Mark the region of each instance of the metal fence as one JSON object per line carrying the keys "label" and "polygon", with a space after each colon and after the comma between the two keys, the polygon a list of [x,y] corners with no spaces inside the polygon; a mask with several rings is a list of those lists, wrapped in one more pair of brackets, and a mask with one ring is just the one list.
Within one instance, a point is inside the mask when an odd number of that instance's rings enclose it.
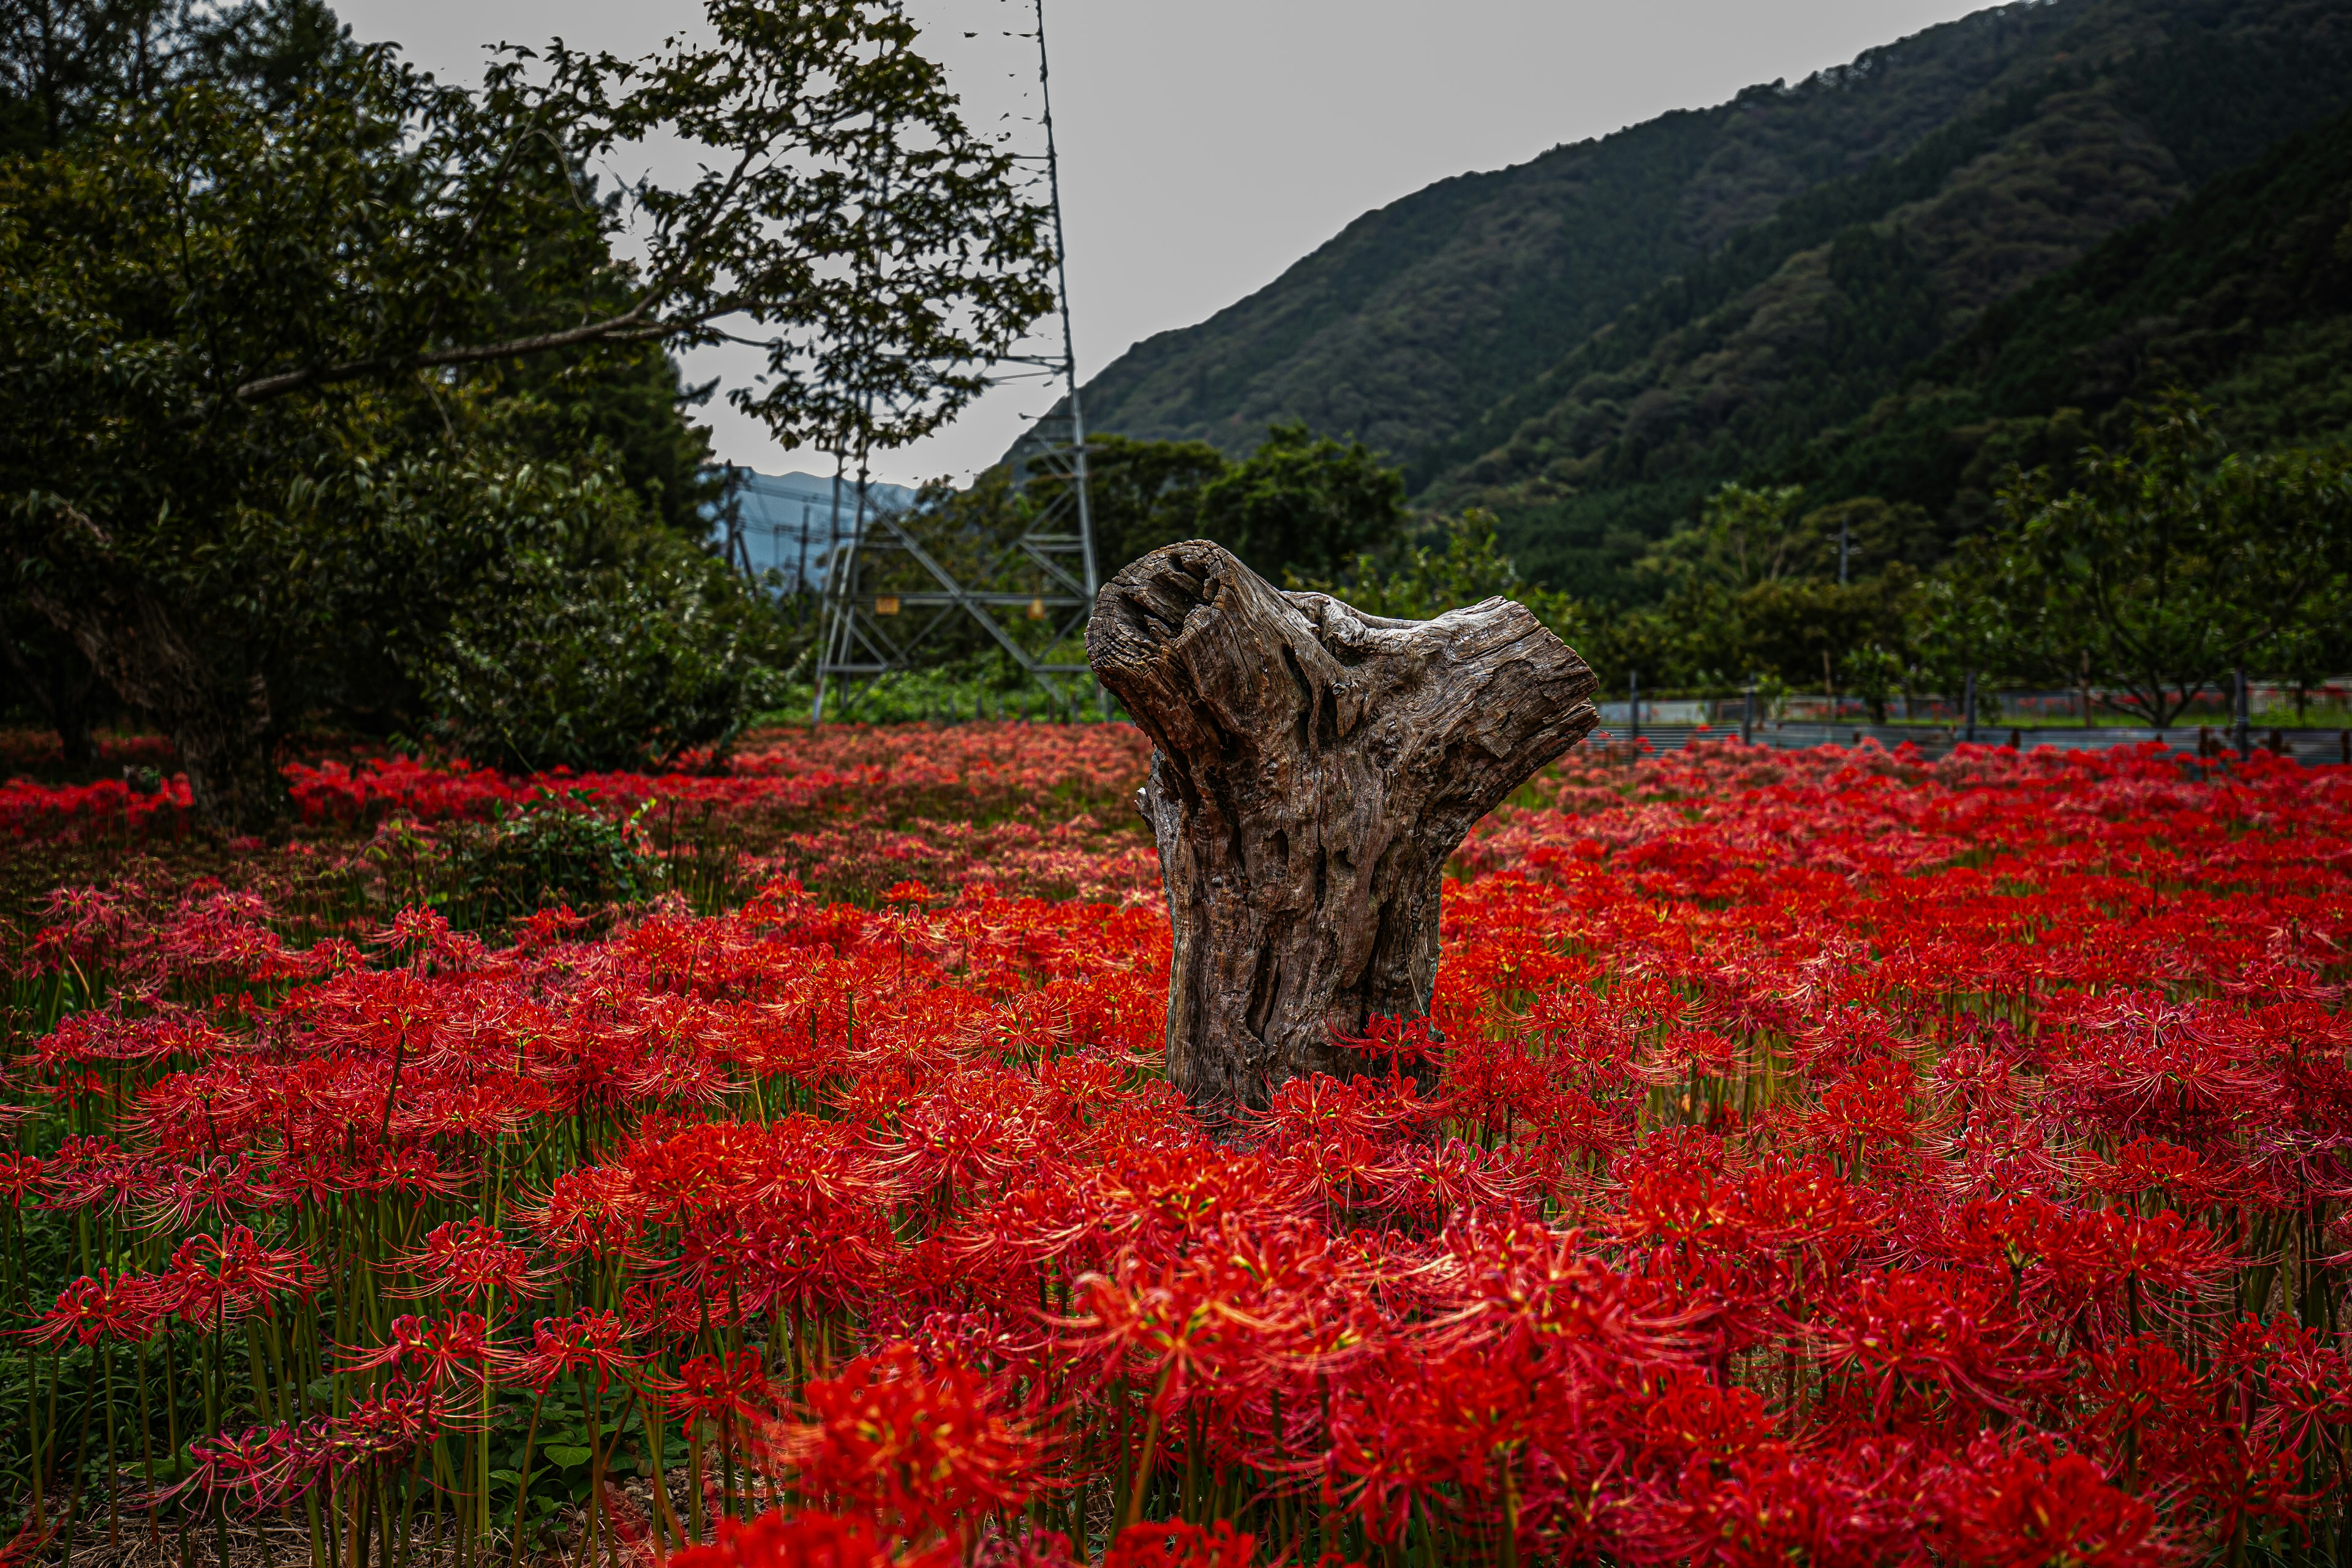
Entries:
{"label": "metal fence", "polygon": [[[2086,751],[2158,742],[2184,756],[2213,756],[2231,748],[2231,731],[2225,726],[2177,727],[2161,731],[2145,727],[2100,726],[2076,729],[2005,726],[1979,722],[1975,743],[2033,750]],[[1889,751],[1907,742],[1927,758],[1941,758],[1963,742],[1964,731],[1956,725],[1781,722],[1758,722],[1749,733],[1752,743],[1777,749],[1801,749],[1825,745],[1859,746],[1868,740]],[[2311,765],[2352,765],[2352,730],[2298,729],[2255,724],[2251,728],[2253,746]],[[1736,716],[1726,725],[1642,724],[1638,739],[1657,753],[1682,750],[1695,740],[1739,740],[1742,727]],[[1622,717],[1595,731],[1588,744],[1622,744],[1633,739],[1633,727]]]}

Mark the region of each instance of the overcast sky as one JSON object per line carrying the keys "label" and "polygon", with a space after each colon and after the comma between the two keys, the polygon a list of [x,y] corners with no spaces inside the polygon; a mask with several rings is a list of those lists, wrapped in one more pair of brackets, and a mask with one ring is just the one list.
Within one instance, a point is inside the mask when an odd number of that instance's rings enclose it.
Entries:
{"label": "overcast sky", "polygon": [[[1046,0],[1076,342],[1081,376],[1091,375],[1140,337],[1198,321],[1267,283],[1358,216],[1450,174],[1521,163],[1554,145],[1601,135],[1671,109],[1720,103],[1748,84],[1800,77],[1981,5],[1982,0]],[[362,38],[396,40],[414,61],[446,77],[472,79],[486,44],[562,36],[572,45],[642,53],[700,20],[696,0],[339,0],[338,9]],[[1034,45],[1003,35],[1030,27],[1027,0],[909,0],[979,123],[1034,121]],[[945,474],[961,480],[995,458],[1046,401],[1034,385],[1001,388],[937,437],[876,458],[877,477],[910,481]],[[830,468],[819,454],[782,452],[759,426],[714,404],[708,411],[721,458],[763,470]],[[688,366],[700,378],[750,375],[757,355],[709,351]]]}

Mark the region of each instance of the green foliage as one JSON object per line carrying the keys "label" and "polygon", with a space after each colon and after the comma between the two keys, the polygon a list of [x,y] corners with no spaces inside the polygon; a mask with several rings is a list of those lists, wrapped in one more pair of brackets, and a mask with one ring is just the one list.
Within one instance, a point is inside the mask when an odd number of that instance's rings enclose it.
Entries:
{"label": "green foliage", "polygon": [[2069,487],[2044,469],[2017,473],[2000,493],[2003,523],[1960,561],[1949,603],[1963,619],[1944,637],[1959,644],[1992,632],[1990,651],[2000,668],[2066,681],[2082,670],[2116,692],[2109,700],[2161,729],[2237,665],[2280,658],[2309,626],[2305,607],[2340,619],[2342,585],[2352,561],[2352,455],[2294,451],[2249,457],[2227,451],[2207,406],[2189,397],[2171,397],[2134,412],[2129,445],[2114,452],[2092,446],[2078,456]]}
{"label": "green foliage", "polygon": [[1493,515],[1474,510],[1443,521],[1444,549],[1433,549],[1425,542],[1412,546],[1387,571],[1374,555],[1360,556],[1351,575],[1344,581],[1302,580],[1295,574],[1285,574],[1286,588],[1329,594],[1370,615],[1407,620],[1429,620],[1450,610],[1499,596],[1522,602],[1542,624],[1580,649],[1591,635],[1583,605],[1571,597],[1528,584],[1497,543]]}
{"label": "green foliage", "polygon": [[[1334,577],[1364,556],[1393,548],[1408,522],[1401,476],[1361,444],[1317,436],[1297,426],[1277,426],[1249,458],[1234,464],[1207,444],[1090,437],[1088,489],[1099,575],[1106,577],[1154,548],[1191,538],[1213,538],[1271,579],[1288,574]],[[961,491],[941,481],[925,487],[902,522],[926,553],[975,590],[1019,595],[1034,592],[1038,573],[1013,544],[1040,513],[1067,507],[1066,479],[1050,472],[1016,477],[1009,466],[998,464]],[[959,608],[910,608],[901,646],[929,663],[993,657],[1002,646]],[[919,562],[883,556],[861,579],[861,596],[935,591],[936,584]],[[1005,635],[1043,654],[1055,631],[1051,622],[1031,622],[1016,612],[1000,622]],[[1082,662],[1083,651],[1073,645],[1055,655]]]}
{"label": "green foliage", "polygon": [[777,700],[783,670],[796,654],[772,605],[718,561],[664,529],[640,522],[627,497],[591,479],[583,488],[588,533],[531,543],[495,562],[457,605],[448,632],[419,653],[416,674],[443,738],[474,760],[520,770],[667,767],[699,750],[722,752],[751,719]]}
{"label": "green foliage", "polygon": [[[2200,8],[2155,0],[2063,1],[1979,13],[1801,85],[1752,89],[1719,109],[1673,115],[1504,171],[1446,181],[1361,219],[1271,286],[1198,327],[1139,344],[1087,390],[1096,424],[1141,436],[1198,437],[1223,444],[1275,416],[1357,431],[1402,461],[1416,501],[1450,510],[1475,503],[1497,511],[1502,542],[1531,577],[1597,601],[1644,602],[1664,587],[1633,566],[1724,479],[1804,481],[1815,505],[1865,495],[1921,506],[1944,525],[1924,567],[1966,529],[1948,512],[1981,408],[1916,431],[1901,461],[1943,476],[1917,485],[1875,460],[1825,470],[1806,462],[1807,443],[1911,386],[1922,363],[2022,287],[2061,270],[2115,232],[2157,217],[2202,183],[2352,102],[2352,37],[2332,10],[2268,0]],[[2306,341],[2299,352],[2315,380],[2334,384],[2352,359]],[[2119,321],[2166,317],[2181,292],[2154,289]],[[2233,318],[2218,316],[2179,335],[2222,348]],[[2306,413],[2343,428],[2332,390]]]}
{"label": "green foliage", "polygon": [[[1297,418],[1318,429],[1352,430],[1403,464],[1414,492],[1497,444],[1542,404],[1489,420],[1625,309],[1671,278],[1690,276],[1737,235],[1810,190],[1880,166],[2064,52],[2109,57],[2116,45],[2089,37],[2085,0],[1986,12],[1929,29],[1801,82],[1760,85],[1710,109],[1673,112],[1601,139],[1553,148],[1516,167],[1449,178],[1360,218],[1269,286],[1197,326],[1139,342],[1086,388],[1092,424],[1139,437],[1208,439],[1235,457],[1267,422]],[[1811,242],[1916,195],[1898,184],[1832,222]],[[2176,27],[2155,0],[2136,0],[2140,39]]]}
{"label": "green foliage", "polygon": [[[171,732],[207,822],[255,826],[278,806],[271,746],[320,702],[380,711],[401,698],[385,673],[408,668],[462,600],[485,622],[484,585],[511,548],[537,550],[496,612],[521,637],[532,609],[582,615],[579,638],[530,643],[596,711],[572,731],[468,698],[459,725],[527,747],[607,756],[622,749],[612,725],[635,704],[660,752],[726,732],[712,714],[749,691],[730,651],[750,646],[702,573],[677,551],[636,559],[650,586],[549,544],[548,514],[589,504],[582,489],[533,478],[532,455],[569,437],[675,516],[690,499],[676,477],[691,445],[668,412],[676,384],[656,346],[756,334],[770,346],[769,374],[734,399],[784,440],[869,449],[924,434],[981,390],[984,366],[1050,304],[1045,227],[1008,155],[969,128],[908,19],[880,0],[709,0],[703,42],[634,63],[554,47],[501,54],[477,91],[440,85],[377,51],[335,52],[281,87],[210,77],[89,110],[86,130],[0,165],[0,553],[24,602],[94,656],[101,677]],[[654,137],[698,146],[713,172],[682,186],[633,185],[625,203],[593,201],[581,170]],[[627,395],[582,398],[565,377],[502,369],[547,354]],[[477,643],[454,666],[548,678]],[[646,632],[635,653],[631,616],[677,613],[694,624]],[[633,217],[641,262],[620,266],[612,247]],[[553,561],[592,577],[561,585]]]}
{"label": "green foliage", "polygon": [[2323,442],[2352,433],[2352,250],[2340,242],[2352,222],[2352,112],[2282,142],[2252,166],[2220,179],[2161,218],[2118,234],[2076,265],[1997,304],[1963,337],[1916,369],[1913,384],[1851,425],[1824,434],[1790,469],[1830,495],[1865,489],[1909,498],[1944,515],[1954,535],[1986,525],[1998,512],[1993,492],[2010,466],[2063,468],[2126,401],[2144,401],[2173,384],[2198,388],[2249,447]]}
{"label": "green foliage", "polygon": [[[1090,437],[1088,444],[1089,500],[1100,574],[1106,577],[1154,549],[1197,536],[1203,489],[1225,475],[1229,466],[1218,449],[1201,441],[1143,441],[1113,435]],[[1039,480],[1040,489],[1055,481]]]}
{"label": "green foliage", "polygon": [[1196,514],[1198,534],[1223,544],[1260,574],[1277,579],[1286,573],[1334,575],[1366,555],[1379,553],[1399,541],[1408,522],[1402,476],[1360,443],[1311,434],[1303,423],[1274,424],[1254,454],[1201,488]]}
{"label": "green foliage", "polygon": [[541,791],[532,804],[488,823],[463,825],[448,833],[450,857],[432,902],[460,929],[488,929],[541,909],[567,906],[584,914],[604,906],[642,901],[663,884],[664,861],[653,854],[635,822],[618,822],[596,813],[583,793],[571,800]]}
{"label": "green foliage", "polygon": [[[1920,576],[1911,563],[1931,525],[1918,510],[1868,498],[1810,510],[1801,487],[1753,488],[1727,483],[1706,499],[1697,521],[1680,527],[1643,552],[1636,570],[1657,586],[1655,601],[1646,605],[1596,608],[1590,659],[1613,689],[1637,670],[1649,689],[1736,687],[1762,677],[1790,687],[1828,685],[1866,696],[1879,709],[1915,661],[1911,624]],[[1842,540],[1847,581],[1840,582]]]}

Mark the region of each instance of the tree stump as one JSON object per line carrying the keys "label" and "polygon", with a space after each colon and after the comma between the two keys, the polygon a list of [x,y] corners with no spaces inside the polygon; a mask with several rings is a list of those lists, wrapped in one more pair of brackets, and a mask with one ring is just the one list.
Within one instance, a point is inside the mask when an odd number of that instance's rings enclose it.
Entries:
{"label": "tree stump", "polygon": [[1102,588],[1087,630],[1088,662],[1158,747],[1136,804],[1156,835],[1175,940],[1166,1037],[1169,1077],[1211,1122],[1223,1125],[1240,1108],[1262,1108],[1287,1078],[1318,1071],[1349,1077],[1366,1059],[1333,1044],[1334,1033],[1361,1037],[1371,1016],[1425,1017],[1434,991],[1442,869],[1470,827],[1539,768],[1558,758],[1594,728],[1596,679],[1585,662],[1518,604],[1496,597],[1424,623],[1372,616],[1322,594],[1277,591],[1218,545],[1196,540],[1160,549],[1128,566]]}

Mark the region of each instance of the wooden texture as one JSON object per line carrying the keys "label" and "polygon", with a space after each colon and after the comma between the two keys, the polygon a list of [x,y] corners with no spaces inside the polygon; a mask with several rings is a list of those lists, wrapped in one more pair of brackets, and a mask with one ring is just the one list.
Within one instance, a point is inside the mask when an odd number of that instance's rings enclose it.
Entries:
{"label": "wooden texture", "polygon": [[1324,595],[1277,591],[1216,544],[1196,541],[1163,547],[1124,569],[1103,588],[1087,630],[1088,661],[1158,747],[1138,804],[1157,837],[1175,939],[1166,1041],[1171,1079],[1213,1121],[1259,1106],[1289,1077],[1318,1070],[1347,1077],[1364,1059],[1330,1043],[1334,1032],[1360,1037],[1370,1016],[1426,1016],[1435,980],[1442,868],[1474,823],[1594,728],[1596,679],[1582,659],[1517,603],[1496,598],[1423,623],[1370,616]]}

